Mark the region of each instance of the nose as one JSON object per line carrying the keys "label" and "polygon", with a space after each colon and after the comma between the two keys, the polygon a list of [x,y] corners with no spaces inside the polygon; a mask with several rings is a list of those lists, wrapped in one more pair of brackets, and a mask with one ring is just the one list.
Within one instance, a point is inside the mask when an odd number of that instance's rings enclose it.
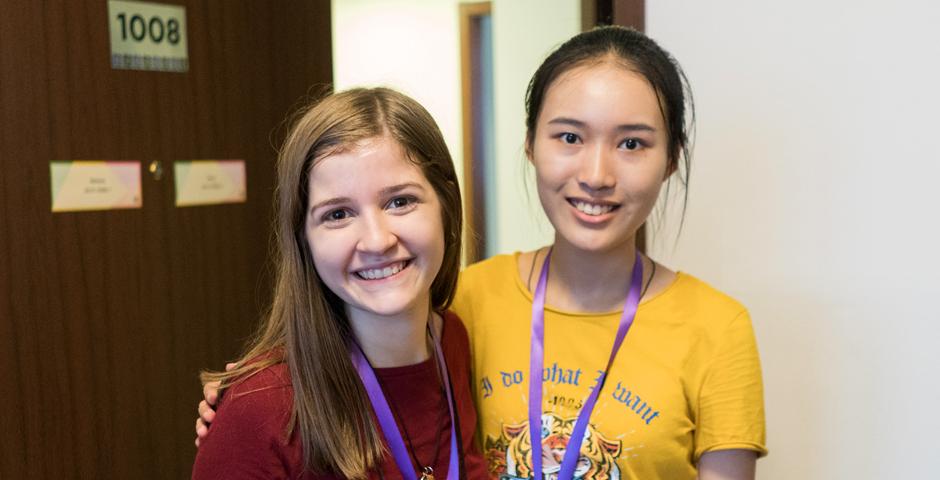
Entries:
{"label": "nose", "polygon": [[390,227],[388,220],[382,213],[362,215],[361,230],[361,235],[356,247],[357,251],[364,253],[379,254],[385,253],[397,244],[398,240],[397,236]]}
{"label": "nose", "polygon": [[601,145],[597,145],[585,152],[577,178],[579,185],[588,192],[593,192],[609,190],[615,186],[616,182],[616,178],[613,171],[612,156],[608,149]]}

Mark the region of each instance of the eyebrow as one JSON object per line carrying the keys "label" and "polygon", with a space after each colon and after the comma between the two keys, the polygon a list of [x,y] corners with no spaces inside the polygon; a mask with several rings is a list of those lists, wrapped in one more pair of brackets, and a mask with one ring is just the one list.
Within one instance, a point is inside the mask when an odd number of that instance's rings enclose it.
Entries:
{"label": "eyebrow", "polygon": [[[620,131],[643,131],[656,132],[655,128],[647,124],[641,123],[637,123],[633,124],[623,124],[615,126],[615,130]],[[587,124],[582,121],[567,117],[558,117],[549,121],[548,124],[555,124],[568,125],[583,129],[587,129]]]}
{"label": "eyebrow", "polygon": [[[417,188],[423,192],[425,189],[422,185],[416,182],[407,182],[400,184],[387,187],[380,190],[380,196],[389,196],[407,189],[410,188]],[[314,212],[318,209],[329,206],[351,203],[352,199],[348,197],[335,197],[317,203],[310,208],[310,212]]]}
{"label": "eyebrow", "polygon": [[323,201],[311,206],[309,210],[311,213],[323,207],[343,204],[347,203],[351,201],[351,199],[347,197],[335,197],[330,199]]}
{"label": "eyebrow", "polygon": [[424,187],[420,184],[416,182],[406,182],[401,184],[383,188],[380,192],[381,196],[385,196],[400,192],[409,188],[416,188],[424,192]]}

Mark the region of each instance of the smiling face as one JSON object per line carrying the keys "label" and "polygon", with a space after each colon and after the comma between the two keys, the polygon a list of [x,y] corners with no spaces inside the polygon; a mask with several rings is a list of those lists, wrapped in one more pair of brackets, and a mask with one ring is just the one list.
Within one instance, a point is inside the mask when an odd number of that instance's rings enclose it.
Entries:
{"label": "smiling face", "polygon": [[310,174],[306,234],[316,270],[327,287],[346,303],[347,314],[351,317],[362,314],[393,316],[428,307],[430,300],[430,288],[441,267],[444,254],[444,245],[441,206],[437,195],[420,168],[408,159],[400,145],[385,136],[361,142],[351,148],[326,157],[315,163]]}
{"label": "smiling face", "polygon": [[548,87],[527,154],[536,168],[538,193],[545,212],[556,230],[556,241],[563,241],[581,250],[595,252],[609,251],[632,245],[637,231],[652,210],[663,182],[668,176],[667,134],[656,94],[644,77],[616,63],[606,61],[573,68],[562,74]]}

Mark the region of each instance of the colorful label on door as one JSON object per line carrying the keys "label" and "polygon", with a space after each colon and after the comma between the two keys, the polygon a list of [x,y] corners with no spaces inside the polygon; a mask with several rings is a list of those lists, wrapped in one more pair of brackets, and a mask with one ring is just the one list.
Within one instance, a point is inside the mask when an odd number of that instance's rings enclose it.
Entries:
{"label": "colorful label on door", "polygon": [[50,165],[52,204],[52,212],[61,212],[141,208],[142,204],[140,161],[52,161]]}
{"label": "colorful label on door", "polygon": [[245,162],[241,160],[201,160],[199,161],[179,161],[174,163],[174,172],[176,192],[176,207],[246,202],[247,196]]}

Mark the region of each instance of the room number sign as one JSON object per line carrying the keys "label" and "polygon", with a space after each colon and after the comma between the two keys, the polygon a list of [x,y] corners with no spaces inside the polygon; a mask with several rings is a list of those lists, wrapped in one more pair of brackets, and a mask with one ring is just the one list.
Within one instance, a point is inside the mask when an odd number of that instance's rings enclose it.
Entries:
{"label": "room number sign", "polygon": [[188,55],[185,7],[180,6],[136,1],[108,0],[109,29],[111,48],[111,64],[113,69],[147,70],[179,72],[188,72]]}

